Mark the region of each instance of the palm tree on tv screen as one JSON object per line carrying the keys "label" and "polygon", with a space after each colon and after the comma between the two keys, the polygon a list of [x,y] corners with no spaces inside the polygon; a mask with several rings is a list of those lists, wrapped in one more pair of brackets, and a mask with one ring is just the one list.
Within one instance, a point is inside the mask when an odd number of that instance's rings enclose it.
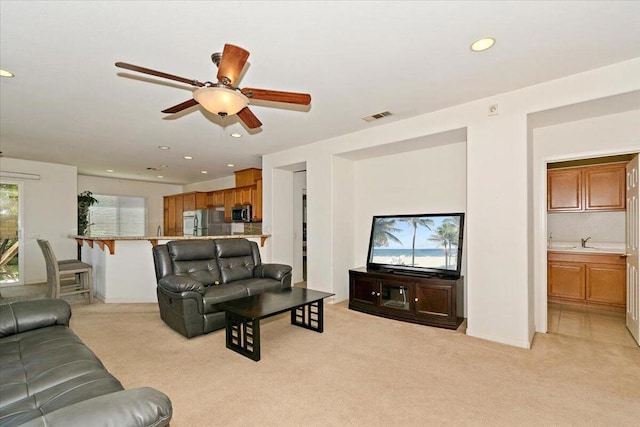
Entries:
{"label": "palm tree on tv screen", "polygon": [[409,223],[413,227],[412,246],[412,260],[411,265],[415,267],[415,242],[417,231],[417,226],[422,226],[430,230],[433,225],[434,225],[434,221],[431,219],[422,218],[418,217],[412,217],[405,219],[402,221]]}
{"label": "palm tree on tv screen", "polygon": [[399,229],[394,227],[395,223],[395,219],[378,218],[376,221],[376,224],[374,228],[374,247],[385,247],[389,245],[389,240],[397,243],[403,243],[392,233],[402,231]]}
{"label": "palm tree on tv screen", "polygon": [[459,233],[459,223],[457,219],[448,218],[443,221],[441,226],[437,227],[436,231],[428,238],[430,240],[439,242],[444,247],[445,261],[445,268],[449,269],[450,265],[452,250],[452,246],[457,244]]}

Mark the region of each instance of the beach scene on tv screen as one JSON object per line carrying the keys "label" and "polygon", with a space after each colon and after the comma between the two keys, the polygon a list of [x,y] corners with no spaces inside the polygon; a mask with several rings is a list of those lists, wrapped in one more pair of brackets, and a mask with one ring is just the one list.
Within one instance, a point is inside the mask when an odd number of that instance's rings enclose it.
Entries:
{"label": "beach scene on tv screen", "polygon": [[372,239],[373,244],[370,262],[377,264],[443,269],[456,271],[457,267],[457,261],[460,220],[459,216],[415,216],[413,217],[383,217],[375,218]]}

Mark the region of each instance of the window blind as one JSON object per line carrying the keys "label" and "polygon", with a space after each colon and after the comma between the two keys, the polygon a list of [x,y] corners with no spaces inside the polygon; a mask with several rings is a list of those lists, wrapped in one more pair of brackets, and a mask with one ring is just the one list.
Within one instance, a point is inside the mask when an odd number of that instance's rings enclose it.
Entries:
{"label": "window blind", "polygon": [[142,236],[146,235],[146,199],[143,197],[98,195],[94,194],[93,197],[99,201],[89,208],[89,231],[91,236],[99,237],[102,236]]}

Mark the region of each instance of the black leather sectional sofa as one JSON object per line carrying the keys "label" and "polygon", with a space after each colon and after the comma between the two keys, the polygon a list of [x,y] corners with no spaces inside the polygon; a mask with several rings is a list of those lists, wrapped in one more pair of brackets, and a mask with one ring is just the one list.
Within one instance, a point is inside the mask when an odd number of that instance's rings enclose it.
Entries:
{"label": "black leather sectional sofa", "polygon": [[153,250],[156,277],[158,281],[157,291],[160,314],[165,323],[188,338],[208,333],[225,327],[225,312],[216,307],[219,303],[268,291],[291,287],[291,267],[283,264],[262,264],[259,249],[257,243],[243,238],[230,238],[209,240],[178,240],[155,246]]}
{"label": "black leather sectional sofa", "polygon": [[171,401],[165,394],[152,388],[137,388],[125,390],[119,381],[109,373],[97,357],[69,328],[71,309],[66,301],[58,299],[48,299],[9,303],[0,305],[0,426],[44,427],[129,426],[168,426],[172,415]]}

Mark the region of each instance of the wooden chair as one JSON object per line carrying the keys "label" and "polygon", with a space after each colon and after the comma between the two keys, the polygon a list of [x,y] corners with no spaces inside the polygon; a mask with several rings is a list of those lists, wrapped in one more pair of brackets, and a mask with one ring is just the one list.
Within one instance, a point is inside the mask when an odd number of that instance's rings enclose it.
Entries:
{"label": "wooden chair", "polygon": [[[50,243],[46,240],[38,239],[38,243],[42,251],[45,258],[47,273],[47,281],[49,285],[49,298],[59,298],[63,296],[82,294],[88,294],[89,302],[93,302],[93,280],[92,265],[74,259],[62,260],[58,261],[51,247]],[[71,278],[73,279],[71,283],[64,280]]]}

